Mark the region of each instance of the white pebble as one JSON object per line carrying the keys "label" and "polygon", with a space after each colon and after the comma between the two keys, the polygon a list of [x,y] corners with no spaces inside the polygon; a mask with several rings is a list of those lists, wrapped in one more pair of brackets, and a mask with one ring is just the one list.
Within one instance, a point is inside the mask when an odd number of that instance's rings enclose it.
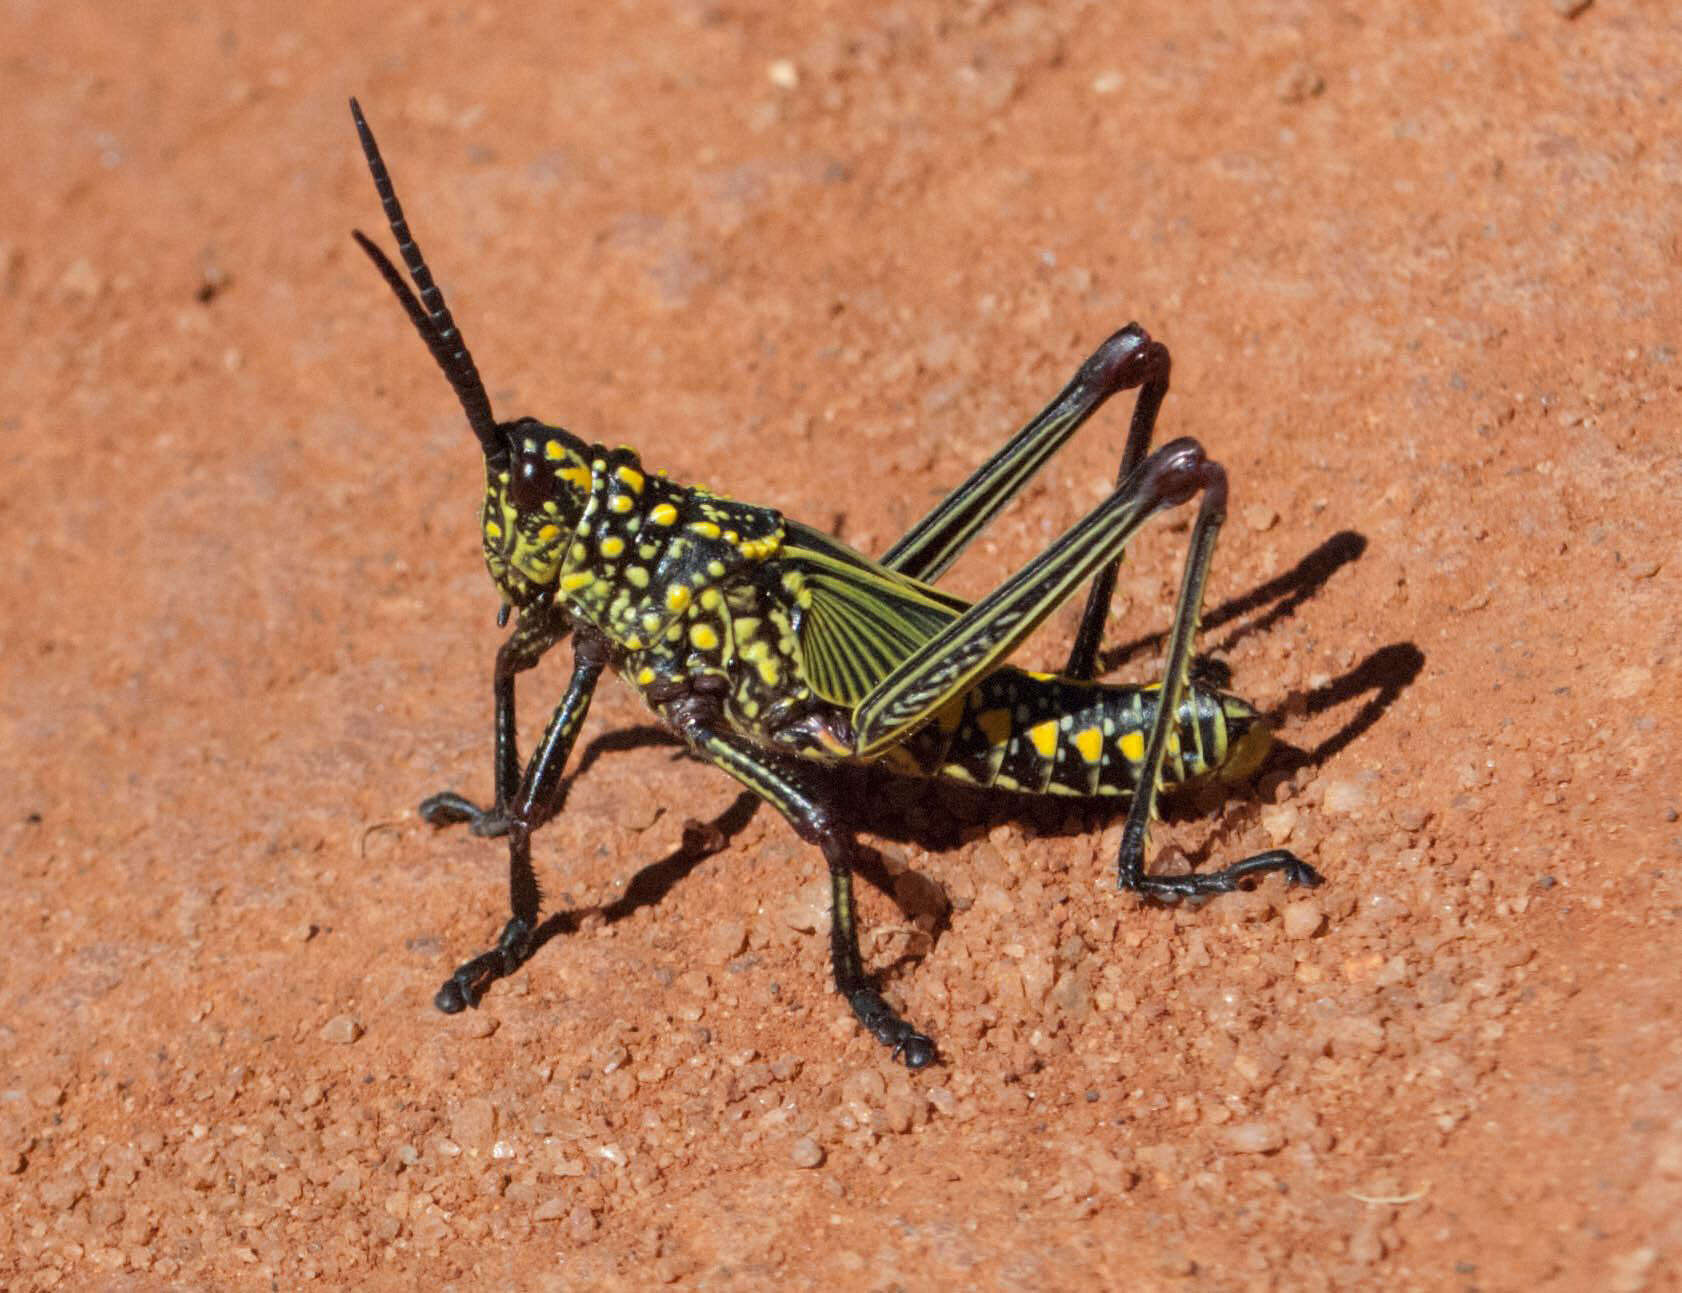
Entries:
{"label": "white pebble", "polygon": [[1234,1152],[1264,1154],[1276,1151],[1284,1145],[1285,1139],[1282,1129],[1275,1123],[1264,1121],[1248,1121],[1235,1124],[1225,1129],[1224,1138],[1228,1148]]}
{"label": "white pebble", "polygon": [[1283,928],[1287,937],[1298,940],[1310,938],[1319,932],[1324,922],[1324,916],[1317,900],[1312,898],[1294,900],[1286,905],[1283,912]]}
{"label": "white pebble", "polygon": [[1358,780],[1333,780],[1324,786],[1323,805],[1326,811],[1334,813],[1351,814],[1366,808],[1371,803],[1371,793],[1367,786]]}
{"label": "white pebble", "polygon": [[332,1044],[352,1044],[363,1034],[363,1028],[359,1021],[348,1015],[338,1015],[326,1022],[322,1027],[319,1034],[322,1041]]}

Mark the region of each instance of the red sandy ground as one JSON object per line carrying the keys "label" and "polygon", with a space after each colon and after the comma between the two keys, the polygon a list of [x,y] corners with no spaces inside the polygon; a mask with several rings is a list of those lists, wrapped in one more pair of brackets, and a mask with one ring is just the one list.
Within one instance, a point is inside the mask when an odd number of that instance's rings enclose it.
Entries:
{"label": "red sandy ground", "polygon": [[[1555,3],[778,5],[369,4],[353,6],[9,5],[0,25],[6,164],[0,175],[0,572],[0,846],[9,942],[0,992],[0,1281],[7,1289],[716,1287],[1675,1288],[1682,1241],[1682,796],[1678,786],[1680,23],[1675,5],[1601,0],[1572,18]],[[908,1075],[856,1029],[828,988],[819,858],[714,771],[675,756],[625,690],[603,688],[566,813],[537,837],[550,904],[575,924],[464,1018],[432,1011],[436,984],[503,921],[502,846],[420,824],[412,806],[442,785],[488,794],[493,596],[477,555],[478,454],[444,383],[346,232],[380,222],[344,104],[360,94],[503,414],[534,413],[880,549],[1053,392],[1104,334],[1135,317],[1174,349],[1163,434],[1200,436],[1236,484],[1211,595],[1210,647],[1307,760],[1224,802],[1193,798],[1157,836],[1204,865],[1283,840],[1329,877],[1311,897],[1268,884],[1193,912],[1147,907],[1113,890],[1114,818],[888,793],[874,835],[907,907],[866,886],[871,964],[944,1049],[940,1068]],[[953,573],[972,595],[1030,557],[1105,491],[1126,416],[1110,409]],[[1111,639],[1139,643],[1118,676],[1149,676],[1186,537],[1184,516],[1152,528],[1124,568]],[[718,824],[722,848],[644,876],[643,899],[612,907],[639,871],[680,851],[687,821]],[[529,741],[565,678],[565,650],[522,689]],[[1070,609],[1024,655],[1054,661],[1074,626]],[[920,899],[952,908],[933,945],[913,920]]]}

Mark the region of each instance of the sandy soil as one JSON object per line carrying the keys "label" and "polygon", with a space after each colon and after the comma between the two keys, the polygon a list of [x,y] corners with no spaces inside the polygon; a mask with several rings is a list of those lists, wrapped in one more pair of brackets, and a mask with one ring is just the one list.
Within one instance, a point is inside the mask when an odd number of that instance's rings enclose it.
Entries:
{"label": "sandy soil", "polygon": [[[1682,18],[1663,3],[1336,4],[580,5],[368,4],[351,7],[8,4],[0,29],[7,163],[0,175],[0,600],[0,861],[10,938],[0,996],[0,1281],[6,1288],[591,1287],[1677,1288],[1682,1238],[1682,843],[1678,693]],[[446,388],[347,231],[380,223],[344,103],[360,94],[503,414],[534,413],[880,549],[1052,393],[1103,335],[1135,317],[1174,349],[1164,435],[1197,434],[1235,479],[1205,639],[1246,695],[1281,715],[1287,757],[1248,794],[1183,803],[1158,838],[1203,865],[1282,840],[1329,877],[1306,899],[1276,884],[1190,912],[1146,906],[1113,891],[1114,816],[886,788],[864,794],[888,892],[862,890],[872,966],[944,1047],[941,1067],[908,1075],[857,1030],[828,988],[819,857],[711,769],[681,758],[624,689],[603,688],[564,815],[538,835],[537,862],[563,931],[476,1013],[441,1017],[432,992],[503,920],[502,846],[421,824],[413,805],[445,784],[488,794],[494,598],[477,553],[478,453]],[[1030,557],[1104,492],[1126,419],[1109,411],[952,574],[972,594]],[[1149,532],[1122,574],[1115,677],[1150,675],[1187,535],[1183,517]],[[565,651],[522,691],[535,730],[565,678]],[[951,906],[933,941],[913,919],[923,880]],[[1055,661],[1074,610],[1048,624],[1025,655]]]}

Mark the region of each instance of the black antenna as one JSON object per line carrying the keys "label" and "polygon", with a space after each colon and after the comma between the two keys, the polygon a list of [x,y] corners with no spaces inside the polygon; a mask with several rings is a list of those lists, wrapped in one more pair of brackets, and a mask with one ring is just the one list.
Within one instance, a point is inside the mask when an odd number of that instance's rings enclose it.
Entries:
{"label": "black antenna", "polygon": [[351,97],[350,106],[360,141],[389,225],[414,285],[413,292],[388,257],[358,229],[352,236],[374,264],[397,297],[457,395],[488,462],[495,464],[506,462],[510,450],[497,430],[486,390],[471,355],[412,236],[376,142],[356,99]]}

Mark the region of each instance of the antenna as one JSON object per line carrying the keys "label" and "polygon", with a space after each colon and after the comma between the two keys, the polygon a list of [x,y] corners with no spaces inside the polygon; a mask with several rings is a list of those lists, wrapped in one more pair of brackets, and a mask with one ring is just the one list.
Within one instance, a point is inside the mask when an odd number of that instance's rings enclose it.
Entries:
{"label": "antenna", "polygon": [[497,429],[486,390],[473,359],[413,237],[376,142],[356,99],[351,97],[350,106],[357,132],[390,228],[414,286],[414,291],[385,253],[357,229],[352,238],[371,259],[397,297],[454,390],[489,464],[505,465],[510,450]]}

